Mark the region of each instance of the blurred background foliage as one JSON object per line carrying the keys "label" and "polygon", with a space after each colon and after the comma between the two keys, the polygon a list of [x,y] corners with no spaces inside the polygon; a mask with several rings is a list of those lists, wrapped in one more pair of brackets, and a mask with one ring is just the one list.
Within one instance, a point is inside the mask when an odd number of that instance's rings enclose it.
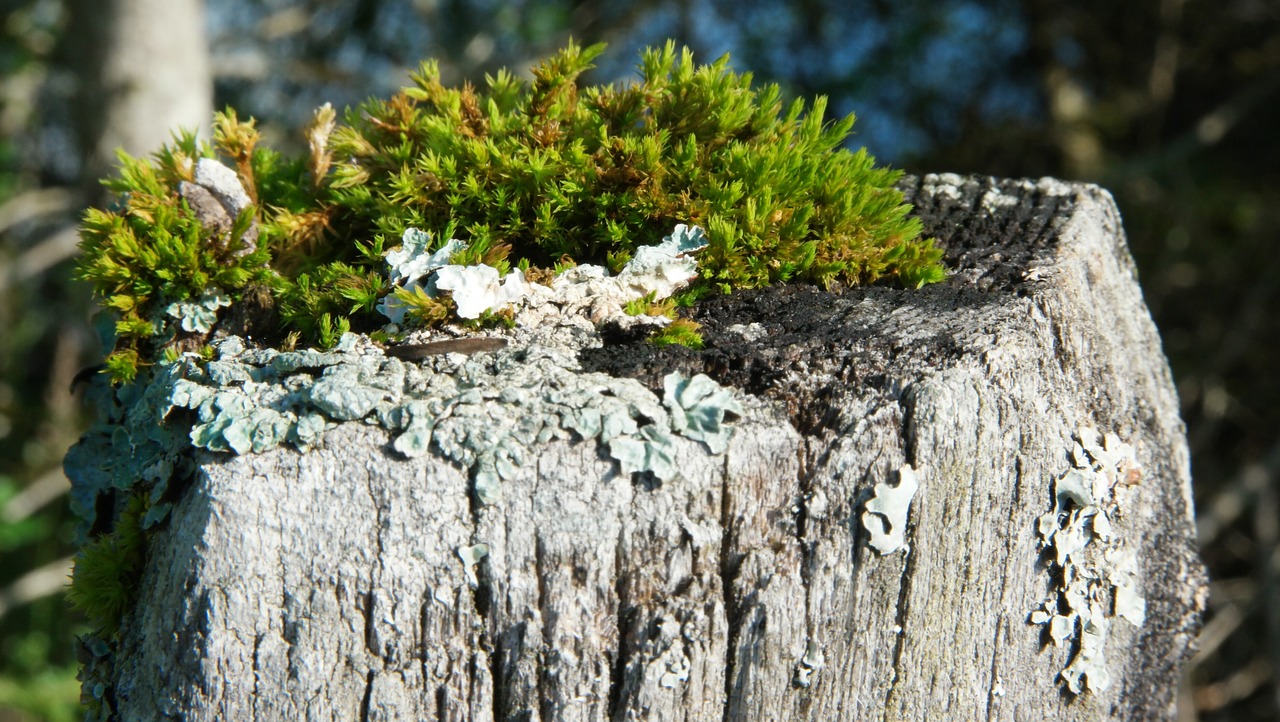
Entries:
{"label": "blurred background foliage", "polygon": [[909,173],[950,172],[1061,178],[1101,183],[1117,196],[1150,306],[1170,357],[1190,436],[1201,547],[1213,579],[1209,615],[1184,686],[1179,715],[1186,720],[1280,719],[1280,354],[1280,246],[1280,4],[1272,0],[987,0],[634,0],[0,0],[0,722],[78,718],[75,639],[82,626],[61,597],[72,551],[60,458],[81,430],[85,415],[69,389],[77,370],[98,360],[87,289],[69,280],[77,217],[86,204],[104,202],[95,180],[108,171],[115,146],[148,153],[175,127],[208,123],[210,108],[230,105],[259,119],[272,145],[301,147],[298,129],[324,101],[340,107],[395,90],[422,57],[438,57],[447,83],[477,80],[503,66],[521,72],[568,39],[612,44],[589,83],[627,79],[640,49],[674,37],[707,61],[730,51],[735,68],[782,84],[790,95],[829,95],[833,114],[859,113],[853,141]]}

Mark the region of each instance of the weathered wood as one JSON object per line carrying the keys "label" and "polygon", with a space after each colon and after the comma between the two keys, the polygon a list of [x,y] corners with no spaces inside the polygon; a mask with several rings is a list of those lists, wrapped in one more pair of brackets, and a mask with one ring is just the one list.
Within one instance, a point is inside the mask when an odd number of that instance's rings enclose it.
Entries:
{"label": "weathered wood", "polygon": [[[553,438],[504,485],[500,502],[479,504],[465,471],[435,455],[405,460],[380,428],[350,421],[327,433],[323,448],[236,456],[205,454],[196,480],[150,548],[142,595],[118,653],[116,699],[124,719],[771,720],[950,719],[1171,719],[1181,664],[1190,651],[1202,603],[1203,572],[1195,550],[1187,450],[1170,376],[1109,194],[1087,185],[930,176],[907,184],[929,234],[938,236],[956,273],[946,284],[915,290],[874,287],[834,293],[796,286],[717,298],[699,311],[708,351],[660,350],[626,339],[580,356],[585,369],[632,376],[658,390],[667,371],[703,372],[750,395],[726,453],[678,438],[674,482],[623,473],[593,439]],[[1138,559],[1147,620],[1140,628],[1117,621],[1107,641],[1111,688],[1072,695],[1057,677],[1073,654],[1027,620],[1059,581],[1038,546],[1037,519],[1053,507],[1053,483],[1071,468],[1072,437],[1082,425],[1113,433],[1134,446],[1143,474],[1114,523]],[[861,516],[875,483],[892,483],[904,462],[921,478],[906,532],[907,550],[882,556],[868,547]]]}

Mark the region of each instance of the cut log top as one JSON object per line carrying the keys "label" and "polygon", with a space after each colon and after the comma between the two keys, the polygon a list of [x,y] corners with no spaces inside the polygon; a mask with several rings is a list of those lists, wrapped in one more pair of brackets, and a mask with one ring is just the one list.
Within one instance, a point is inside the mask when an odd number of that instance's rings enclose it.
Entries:
{"label": "cut log top", "polygon": [[[287,447],[242,455],[199,453],[197,475],[150,546],[139,602],[105,668],[122,719],[775,720],[942,719],[1173,719],[1180,665],[1188,657],[1202,604],[1203,572],[1195,550],[1188,456],[1171,380],[1110,195],[1094,186],[925,175],[902,185],[955,274],[945,283],[920,289],[777,287],[712,299],[695,309],[707,349],[655,348],[627,329],[606,325],[596,337],[576,325],[561,348],[547,329],[514,332],[507,347],[459,360],[446,355],[396,363],[433,377],[454,396],[431,408],[431,384],[398,422],[336,424],[306,453]],[[889,528],[895,486],[910,476],[919,481],[903,528]],[[873,532],[899,537],[903,547],[883,554],[867,544]],[[716,384],[672,386],[702,373]],[[498,389],[505,374],[523,391]],[[1091,480],[1069,492],[1065,478]]]}

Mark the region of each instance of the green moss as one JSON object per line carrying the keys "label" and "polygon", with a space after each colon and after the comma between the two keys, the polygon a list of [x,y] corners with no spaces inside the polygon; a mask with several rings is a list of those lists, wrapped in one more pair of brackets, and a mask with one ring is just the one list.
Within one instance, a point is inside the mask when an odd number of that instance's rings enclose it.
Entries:
{"label": "green moss", "polygon": [[137,587],[145,559],[146,532],[141,528],[146,506],[144,494],[139,491],[132,494],[116,520],[113,529],[82,547],[76,556],[68,598],[73,607],[84,613],[98,635],[109,639],[117,634],[125,614],[133,605],[137,594]]}
{"label": "green moss", "polygon": [[234,292],[254,281],[267,283],[277,277],[269,268],[271,253],[264,245],[249,250],[241,243],[253,217],[242,213],[227,231],[228,239],[221,241],[199,221],[190,204],[177,193],[181,182],[192,182],[195,159],[211,151],[198,148],[193,135],[183,134],[149,161],[121,154],[121,175],[105,183],[120,199],[113,210],[90,209],[83,218],[80,231],[82,254],[78,260],[77,275],[89,281],[115,318],[115,345],[106,360],[107,369],[115,380],[131,381],[142,365],[157,358],[163,350],[198,336],[165,313],[174,304],[197,301],[210,292]]}
{"label": "green moss", "polygon": [[654,293],[650,292],[644,296],[630,301],[624,305],[623,310],[627,315],[636,316],[640,315],[659,316],[675,319],[676,300],[672,298],[656,299]]}
{"label": "green moss", "polygon": [[[445,88],[434,61],[422,64],[409,86],[387,100],[371,100],[347,112],[343,123],[326,104],[306,131],[309,153],[291,158],[261,147],[253,121],[242,121],[230,110],[215,117],[213,147],[201,146],[184,134],[149,161],[123,157],[121,176],[107,184],[121,195],[118,208],[85,215],[80,276],[90,281],[119,321],[108,369],[116,380],[126,380],[169,347],[201,343],[208,333],[182,330],[161,309],[218,292],[240,301],[247,287],[268,287],[277,301],[272,328],[249,328],[256,336],[331,345],[345,328],[370,331],[386,322],[375,310],[378,300],[393,292],[410,307],[409,322],[431,326],[454,318],[448,298],[431,298],[391,285],[384,258],[409,227],[428,232],[437,248],[453,237],[467,244],[449,262],[526,269],[534,278],[588,261],[618,270],[639,246],[655,243],[680,222],[705,228],[709,244],[698,256],[700,276],[681,298],[684,303],[711,294],[787,281],[856,284],[888,279],[912,287],[943,279],[939,249],[920,237],[920,225],[893,186],[900,173],[875,166],[871,155],[841,149],[855,119],[825,120],[826,98],[784,104],[777,85],[753,87],[751,75],[730,71],[727,56],[701,67],[671,43],[642,53],[637,83],[584,88],[578,80],[604,48],[570,45],[534,68],[531,83],[503,71],[486,79],[484,87]],[[217,153],[234,167],[253,205],[227,229],[211,230],[179,188],[191,180],[194,160]]]}
{"label": "green moss", "polygon": [[679,318],[654,333],[649,340],[657,346],[681,345],[694,349],[702,349],[704,344],[702,336],[698,331],[699,324],[689,319]]}

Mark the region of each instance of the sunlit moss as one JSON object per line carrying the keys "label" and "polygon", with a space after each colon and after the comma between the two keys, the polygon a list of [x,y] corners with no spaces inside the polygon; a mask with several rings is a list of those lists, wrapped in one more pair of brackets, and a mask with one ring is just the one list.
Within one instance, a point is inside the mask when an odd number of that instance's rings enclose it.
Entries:
{"label": "sunlit moss", "polygon": [[[584,262],[620,268],[638,247],[655,242],[680,222],[702,227],[710,243],[697,255],[700,275],[677,299],[684,305],[708,294],[789,281],[855,284],[887,279],[912,287],[943,279],[939,250],[920,236],[920,225],[893,185],[900,173],[876,167],[870,154],[842,149],[855,118],[826,121],[826,99],[783,101],[778,85],[753,86],[751,75],[732,72],[727,56],[703,66],[673,44],[643,52],[634,84],[584,87],[579,79],[605,47],[570,45],[533,68],[531,82],[501,70],[479,87],[445,88],[435,62],[427,61],[412,76],[413,83],[388,99],[371,100],[347,112],[342,123],[326,104],[306,130],[308,153],[292,158],[262,147],[255,125],[229,110],[215,117],[212,148],[184,134],[149,161],[124,157],[121,176],[108,183],[121,196],[117,209],[90,211],[82,225],[84,254],[79,268],[118,319],[109,370],[116,380],[128,380],[169,347],[201,343],[206,332],[180,328],[159,310],[221,292],[238,302],[245,287],[270,288],[274,297],[270,328],[247,329],[270,340],[296,333],[304,342],[331,345],[346,328],[369,331],[384,323],[375,307],[392,292],[411,308],[410,322],[429,325],[456,319],[448,302],[395,288],[386,277],[384,256],[410,227],[427,232],[438,247],[454,237],[465,244],[449,259],[454,265],[487,264],[504,273],[517,266],[536,278]],[[234,169],[252,209],[218,220],[192,185],[199,158],[217,153]]]}
{"label": "sunlit moss", "polygon": [[701,335],[698,331],[699,324],[689,319],[678,318],[654,333],[650,338],[651,342],[659,346],[680,345],[695,349],[701,349],[704,343]]}

